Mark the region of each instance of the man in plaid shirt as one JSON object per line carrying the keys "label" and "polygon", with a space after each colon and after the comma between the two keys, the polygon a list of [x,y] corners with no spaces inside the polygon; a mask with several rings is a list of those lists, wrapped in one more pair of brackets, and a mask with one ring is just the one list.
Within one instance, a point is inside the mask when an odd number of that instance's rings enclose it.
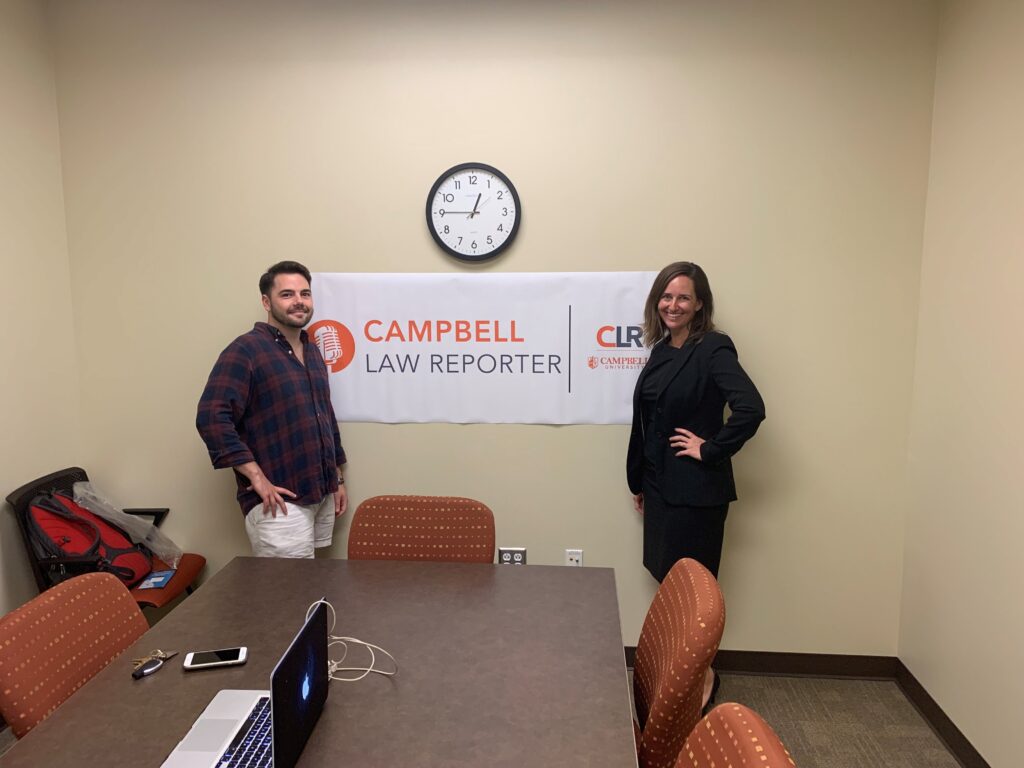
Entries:
{"label": "man in plaid shirt", "polygon": [[346,460],[330,396],[327,369],[317,347],[303,329],[314,315],[308,268],[289,260],[271,266],[260,280],[261,301],[268,314],[267,323],[256,323],[252,330],[234,340],[217,359],[198,405],[197,428],[207,446],[214,468],[233,468],[238,486],[237,498],[245,518],[246,529],[255,556],[313,557],[314,549],[331,544],[335,518],[347,511],[347,498],[342,471]]}

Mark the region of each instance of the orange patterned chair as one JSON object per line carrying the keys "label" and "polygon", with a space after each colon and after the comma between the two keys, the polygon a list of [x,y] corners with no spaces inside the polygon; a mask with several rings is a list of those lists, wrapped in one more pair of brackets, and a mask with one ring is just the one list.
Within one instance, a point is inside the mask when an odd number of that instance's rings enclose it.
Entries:
{"label": "orange patterned chair", "polygon": [[721,766],[757,766],[761,768],[795,768],[795,764],[788,752],[771,727],[754,711],[738,703],[724,703],[714,708],[694,729],[686,740],[674,768],[717,768]]}
{"label": "orange patterned chair", "polygon": [[493,513],[486,505],[468,498],[442,496],[383,495],[367,499],[360,504],[354,514],[349,535],[348,558],[354,560],[398,560],[485,563],[494,562],[495,532]]}
{"label": "orange patterned chair", "polygon": [[140,637],[149,627],[139,607],[121,581],[110,573],[91,573],[64,581],[0,618],[0,713],[17,738],[21,738]]}
{"label": "orange patterned chair", "polygon": [[677,561],[660,586],[645,619],[638,642],[634,668],[634,697],[639,723],[636,728],[638,757],[641,768],[670,768],[674,765],[686,738],[700,719],[705,674],[716,654],[725,626],[725,609],[722,595],[714,576],[697,561],[688,558]]}

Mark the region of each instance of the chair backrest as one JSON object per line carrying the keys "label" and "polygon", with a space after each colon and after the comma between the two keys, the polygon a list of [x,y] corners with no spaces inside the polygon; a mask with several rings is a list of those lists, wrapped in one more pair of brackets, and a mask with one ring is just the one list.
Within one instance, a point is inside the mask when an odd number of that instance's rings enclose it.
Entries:
{"label": "chair backrest", "polygon": [[795,763],[779,738],[767,723],[754,711],[738,703],[724,703],[717,706],[699,722],[686,740],[674,768],[717,768],[721,766],[757,766],[761,768],[795,768]]}
{"label": "chair backrest", "polygon": [[360,504],[354,514],[349,535],[348,558],[355,560],[398,560],[489,563],[494,561],[495,533],[493,513],[486,505],[468,498],[444,496],[383,495],[367,499]]}
{"label": "chair backrest", "polygon": [[70,696],[147,631],[148,625],[139,608],[122,582],[110,573],[90,573],[61,583],[0,618],[0,713],[18,739],[44,719]]}
{"label": "chair backrest", "polygon": [[38,588],[41,593],[57,582],[49,576],[47,571],[43,568],[31,543],[26,522],[26,517],[30,503],[39,494],[52,491],[61,491],[71,495],[74,483],[88,481],[88,476],[85,470],[79,467],[68,467],[32,481],[11,492],[6,498],[14,511],[30,565]]}
{"label": "chair backrest", "polygon": [[714,576],[696,560],[682,559],[675,564],[660,586],[645,619],[638,642],[634,668],[634,697],[641,730],[638,748],[639,763],[642,768],[669,768],[673,766],[687,736],[700,719],[705,674],[717,651],[725,626],[725,608],[722,595]]}

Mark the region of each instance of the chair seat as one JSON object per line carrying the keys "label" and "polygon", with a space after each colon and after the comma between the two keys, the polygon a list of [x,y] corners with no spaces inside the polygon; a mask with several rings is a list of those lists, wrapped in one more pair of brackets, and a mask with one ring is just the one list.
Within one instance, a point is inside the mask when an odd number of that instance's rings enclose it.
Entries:
{"label": "chair seat", "polygon": [[[140,606],[157,608],[162,607],[181,594],[193,583],[205,566],[207,560],[203,556],[192,553],[183,553],[179,562],[179,566],[171,580],[163,587],[158,588],[142,589],[137,588],[130,590],[132,596]],[[159,558],[153,557],[153,571],[169,570],[169,566]]]}

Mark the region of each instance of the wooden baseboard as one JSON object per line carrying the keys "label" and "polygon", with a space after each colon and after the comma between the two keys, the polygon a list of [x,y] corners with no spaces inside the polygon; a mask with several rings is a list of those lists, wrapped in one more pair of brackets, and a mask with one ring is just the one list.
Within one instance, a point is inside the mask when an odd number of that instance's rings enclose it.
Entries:
{"label": "wooden baseboard", "polygon": [[[895,681],[924,719],[964,768],[991,768],[985,760],[910,671],[897,657],[720,650],[715,658],[715,666],[719,671],[739,674],[887,680]],[[628,668],[632,668],[635,660],[636,647],[628,646],[624,649]]]}

